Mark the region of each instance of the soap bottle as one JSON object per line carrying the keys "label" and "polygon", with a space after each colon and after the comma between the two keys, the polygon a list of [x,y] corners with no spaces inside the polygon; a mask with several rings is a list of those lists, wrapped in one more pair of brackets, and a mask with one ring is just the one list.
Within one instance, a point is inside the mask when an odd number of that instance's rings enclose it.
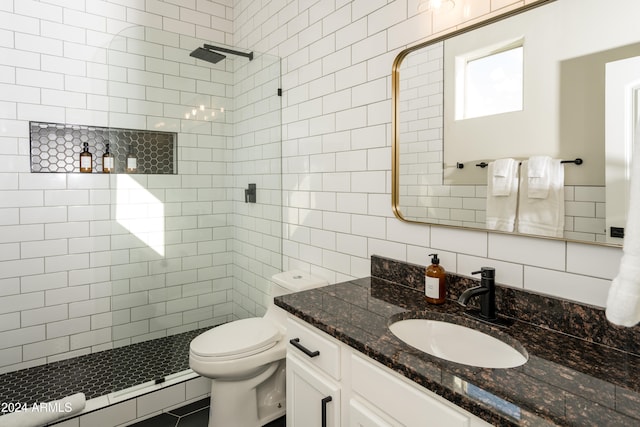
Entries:
{"label": "soap bottle", "polygon": [[446,278],[445,269],[439,265],[440,261],[437,254],[428,254],[433,257],[431,260],[432,264],[427,267],[425,271],[425,295],[427,303],[436,304],[444,304],[446,297]]}
{"label": "soap bottle", "polygon": [[126,172],[129,173],[136,173],[137,171],[137,158],[133,151],[133,149],[132,145],[129,145],[128,154],[127,153],[126,164]]}
{"label": "soap bottle", "polygon": [[103,173],[110,173],[113,171],[114,165],[114,158],[112,154],[110,152],[110,144],[107,143],[106,146],[105,152],[102,157],[103,167]]}
{"label": "soap bottle", "polygon": [[88,142],[83,142],[83,150],[80,154],[80,172],[85,173],[92,173],[92,169],[93,157],[89,151]]}

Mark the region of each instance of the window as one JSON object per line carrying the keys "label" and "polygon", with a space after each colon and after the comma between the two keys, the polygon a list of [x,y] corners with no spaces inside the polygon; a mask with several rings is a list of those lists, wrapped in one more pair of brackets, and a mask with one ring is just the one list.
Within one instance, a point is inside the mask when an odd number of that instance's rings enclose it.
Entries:
{"label": "window", "polygon": [[523,50],[522,39],[497,49],[493,48],[490,52],[482,51],[456,58],[456,119],[460,120],[493,115],[515,111],[523,110]]}

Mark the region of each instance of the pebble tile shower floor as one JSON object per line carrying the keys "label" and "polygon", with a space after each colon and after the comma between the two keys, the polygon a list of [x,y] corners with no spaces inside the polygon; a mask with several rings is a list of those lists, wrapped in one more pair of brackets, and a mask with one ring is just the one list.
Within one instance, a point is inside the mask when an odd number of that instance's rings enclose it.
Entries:
{"label": "pebble tile shower floor", "polygon": [[[209,328],[204,328],[167,337],[51,363],[0,375],[0,402],[19,402],[29,404],[56,400],[75,393],[83,392],[88,400],[143,383],[163,378],[171,374],[189,369],[189,344],[191,340]],[[135,427],[207,427],[209,416],[209,398],[206,398],[131,425]],[[285,427],[285,416],[266,425],[265,427]]]}
{"label": "pebble tile shower floor", "polygon": [[56,400],[78,392],[84,393],[87,400],[105,395],[153,380],[162,379],[169,375],[189,369],[189,344],[191,340],[209,328],[205,328],[176,335],[144,342],[25,369],[0,375],[0,402],[19,402],[29,404]]}

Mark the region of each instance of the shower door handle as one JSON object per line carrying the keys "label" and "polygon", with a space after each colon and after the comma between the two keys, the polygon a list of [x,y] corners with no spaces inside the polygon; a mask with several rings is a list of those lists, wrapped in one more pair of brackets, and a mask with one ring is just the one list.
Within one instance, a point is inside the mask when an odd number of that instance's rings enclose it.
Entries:
{"label": "shower door handle", "polygon": [[294,338],[289,341],[292,345],[300,350],[304,353],[311,358],[315,357],[320,355],[320,352],[318,350],[314,351],[312,351],[308,349],[301,344],[300,343],[300,339],[298,338]]}
{"label": "shower door handle", "polygon": [[327,396],[321,400],[321,426],[323,427],[327,427],[327,404],[332,401],[332,397],[331,396]]}

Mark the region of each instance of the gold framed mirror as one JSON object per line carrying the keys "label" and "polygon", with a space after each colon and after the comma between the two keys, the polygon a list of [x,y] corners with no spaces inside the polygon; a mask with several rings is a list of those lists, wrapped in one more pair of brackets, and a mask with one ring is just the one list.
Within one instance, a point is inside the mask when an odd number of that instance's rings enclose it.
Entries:
{"label": "gold framed mirror", "polygon": [[557,191],[563,201],[559,215],[560,232],[554,236],[518,227],[518,214],[525,216],[525,204],[519,195],[514,214],[516,221],[512,233],[620,247],[626,219],[630,155],[638,120],[640,85],[640,71],[634,74],[640,54],[640,35],[633,17],[640,16],[640,3],[629,0],[605,3],[594,0],[549,0],[534,3],[514,11],[405,49],[395,59],[392,71],[392,208],[396,217],[404,221],[470,229],[506,232],[487,221],[487,207],[494,192],[487,190],[490,179],[487,166],[499,159],[512,157],[518,164],[518,181],[523,179],[522,162],[533,161],[534,156],[547,156],[562,163],[563,176]]}

